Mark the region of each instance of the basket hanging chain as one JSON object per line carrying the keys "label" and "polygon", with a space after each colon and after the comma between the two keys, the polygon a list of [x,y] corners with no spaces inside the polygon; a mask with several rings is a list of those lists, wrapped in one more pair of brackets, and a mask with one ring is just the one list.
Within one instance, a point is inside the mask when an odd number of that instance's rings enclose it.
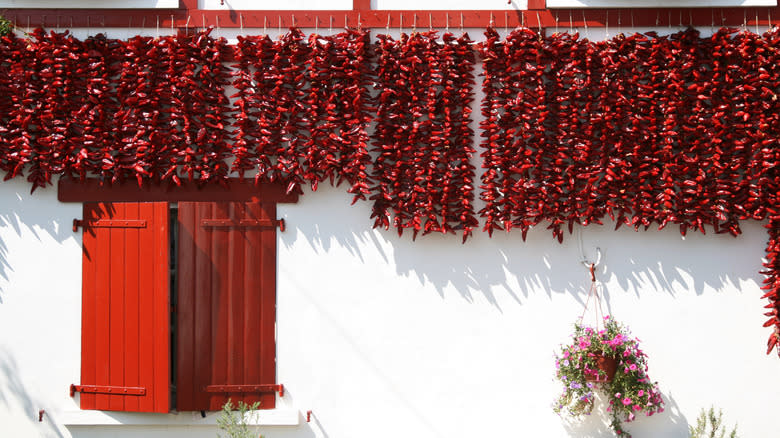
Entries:
{"label": "basket hanging chain", "polygon": [[596,316],[596,330],[599,330],[604,316],[602,304],[598,291],[595,274],[595,263],[591,263],[589,270],[591,278],[591,285],[584,307],[583,311],[579,319],[579,324],[582,325],[590,303],[591,297],[593,297],[595,307],[594,309]]}

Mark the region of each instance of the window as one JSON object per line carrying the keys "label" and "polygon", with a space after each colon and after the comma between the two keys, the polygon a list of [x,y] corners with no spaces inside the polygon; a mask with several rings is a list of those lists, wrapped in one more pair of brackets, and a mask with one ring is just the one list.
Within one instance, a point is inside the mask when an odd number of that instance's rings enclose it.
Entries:
{"label": "window", "polygon": [[83,226],[82,347],[81,384],[71,386],[72,392],[80,392],[81,409],[152,412],[219,410],[229,397],[232,401],[261,402],[261,409],[274,408],[275,392],[282,391],[276,380],[275,350],[276,244],[276,204],[272,202],[189,202],[109,202],[85,203],[83,220],[73,224]]}

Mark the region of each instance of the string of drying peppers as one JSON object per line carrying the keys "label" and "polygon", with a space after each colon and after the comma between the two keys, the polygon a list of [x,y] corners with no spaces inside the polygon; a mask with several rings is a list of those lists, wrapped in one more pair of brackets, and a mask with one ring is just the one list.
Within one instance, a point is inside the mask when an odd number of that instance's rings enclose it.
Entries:
{"label": "string of drying peppers", "polygon": [[436,31],[403,35],[397,41],[386,35],[379,35],[377,45],[377,88],[379,92],[373,148],[377,154],[372,175],[376,183],[372,189],[374,227],[395,227],[400,236],[405,228],[411,228],[415,238],[421,230],[424,235],[432,232],[451,233],[460,232],[465,242],[477,222],[473,212],[473,188],[474,168],[470,161],[474,151],[471,145],[470,112],[474,81],[472,71],[475,60],[467,34],[458,39],[447,33],[439,43]]}
{"label": "string of drying peppers", "polygon": [[349,186],[348,192],[353,194],[353,203],[359,200],[365,200],[369,192],[369,167],[371,160],[368,150],[369,137],[368,126],[372,119],[372,100],[369,89],[372,78],[370,67],[371,48],[369,31],[360,29],[349,29],[344,32],[329,36],[314,34],[309,36],[310,56],[307,62],[307,79],[311,86],[305,100],[309,109],[308,118],[309,140],[304,146],[305,154],[303,158],[304,176],[315,191],[319,182],[329,180],[331,184],[338,185],[345,180]]}

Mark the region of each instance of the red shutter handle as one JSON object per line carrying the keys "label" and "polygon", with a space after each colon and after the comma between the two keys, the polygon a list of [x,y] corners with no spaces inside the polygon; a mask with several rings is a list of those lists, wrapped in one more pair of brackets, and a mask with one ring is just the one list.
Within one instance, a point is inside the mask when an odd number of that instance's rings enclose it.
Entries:
{"label": "red shutter handle", "polygon": [[73,218],[73,224],[72,226],[73,232],[77,232],[79,227],[82,226],[83,226],[83,221],[78,219]]}
{"label": "red shutter handle", "polygon": [[284,218],[276,220],[280,231],[283,232],[286,230],[286,224]]}

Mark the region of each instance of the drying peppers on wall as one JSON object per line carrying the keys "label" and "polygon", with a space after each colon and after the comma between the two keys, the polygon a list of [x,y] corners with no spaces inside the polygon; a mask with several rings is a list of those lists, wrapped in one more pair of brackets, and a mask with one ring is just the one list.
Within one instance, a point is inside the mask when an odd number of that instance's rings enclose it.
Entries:
{"label": "drying peppers on wall", "polygon": [[[692,230],[739,234],[742,219],[769,220],[764,299],[769,299],[766,327],[773,327],[767,350],[780,349],[780,164],[780,32],[774,29],[762,35],[725,28],[705,38],[692,29],[670,35],[621,35],[595,43],[573,34],[546,35],[520,28],[502,38],[491,28],[476,49],[468,37],[424,32],[394,38],[380,35],[373,45],[367,30],[350,29],[334,35],[309,35],[293,29],[276,41],[264,36],[242,36],[234,48],[206,31],[154,38],[139,36],[123,42],[96,35],[83,41],[64,33],[35,31],[26,39],[8,35],[0,40],[0,165],[7,179],[25,175],[34,189],[50,184],[55,174],[76,178],[96,177],[107,183],[129,180],[177,185],[183,178],[217,184],[232,171],[259,182],[278,182],[300,194],[304,185],[345,183],[354,200],[372,201],[374,226],[421,232],[459,233],[465,241],[479,224],[474,210],[474,134],[470,128],[476,54],[482,55],[482,91],[480,214],[485,231],[518,228],[524,236],[532,226],[547,226],[559,241],[576,224],[602,223],[605,217],[634,228],[679,226],[682,234]],[[232,104],[225,91],[233,85]]]}
{"label": "drying peppers on wall", "polygon": [[399,41],[380,34],[377,46],[377,81],[379,93],[376,116],[376,129],[373,137],[376,155],[372,175],[376,183],[372,197],[374,225],[388,228],[391,222],[401,235],[405,228],[412,228],[415,238],[420,230],[425,234],[433,232],[461,232],[464,242],[478,224],[472,210],[474,169],[470,159],[473,153],[470,104],[473,100],[473,67],[475,57],[467,35],[458,38],[446,33],[440,43],[434,31],[401,36]]}

